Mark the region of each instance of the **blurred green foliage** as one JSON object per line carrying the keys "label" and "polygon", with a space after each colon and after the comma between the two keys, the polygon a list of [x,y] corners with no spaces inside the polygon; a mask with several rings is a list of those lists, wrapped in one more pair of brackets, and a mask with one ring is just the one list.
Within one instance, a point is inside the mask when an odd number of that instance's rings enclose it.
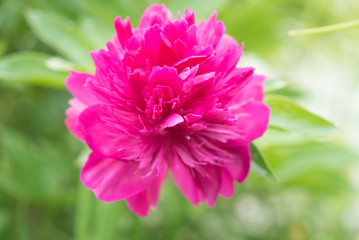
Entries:
{"label": "blurred green foliage", "polygon": [[[157,210],[150,213],[149,217],[143,219],[136,216],[129,211],[124,202],[106,203],[99,202],[79,181],[79,169],[86,159],[86,149],[67,131],[63,122],[70,95],[64,88],[64,80],[70,68],[79,70],[94,71],[88,52],[105,46],[106,41],[110,40],[114,32],[112,22],[115,16],[130,16],[132,26],[136,26],[144,9],[154,1],[147,0],[126,1],[122,0],[1,0],[0,8],[0,239],[33,240],[98,239],[254,239],[303,239],[323,240],[338,239],[359,239],[358,186],[350,179],[357,165],[358,153],[345,142],[345,132],[328,133],[334,128],[331,123],[311,113],[287,97],[300,97],[304,99],[311,94],[323,94],[321,86],[312,92],[306,90],[295,81],[298,74],[293,70],[301,64],[309,53],[317,52],[331,56],[338,61],[333,65],[348,64],[354,76],[359,54],[356,45],[359,38],[359,30],[314,37],[290,38],[286,35],[288,29],[316,26],[354,19],[357,15],[359,6],[355,1],[265,0],[185,1],[169,0],[163,1],[172,11],[174,15],[188,7],[196,12],[197,21],[208,17],[213,10],[218,10],[219,18],[224,21],[228,33],[246,44],[244,61],[254,62],[270,70],[262,72],[270,77],[266,85],[268,95],[266,101],[272,108],[271,126],[266,135],[255,143],[262,153],[255,158],[257,172],[268,176],[272,175],[261,156],[265,157],[280,180],[278,183],[263,178],[252,172],[244,184],[238,185],[235,196],[230,199],[220,198],[214,209],[203,205],[194,208],[183,197],[173,184],[165,184]],[[342,81],[353,81],[353,87],[359,80],[347,78]],[[315,88],[316,77],[308,86]],[[355,112],[350,117],[357,120]],[[315,110],[316,102],[310,103]]]}

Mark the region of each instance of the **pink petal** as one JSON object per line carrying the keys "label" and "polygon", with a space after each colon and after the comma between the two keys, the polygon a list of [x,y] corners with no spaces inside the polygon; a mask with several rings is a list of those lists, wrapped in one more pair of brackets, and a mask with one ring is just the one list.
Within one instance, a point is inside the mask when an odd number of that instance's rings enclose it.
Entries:
{"label": "pink petal", "polygon": [[185,12],[184,19],[187,21],[189,26],[194,24],[195,22],[195,16],[194,12],[192,12],[187,8],[186,7]]}
{"label": "pink petal", "polygon": [[85,141],[83,134],[78,129],[78,119],[80,114],[87,106],[80,101],[76,98],[73,98],[69,100],[70,107],[66,110],[66,113],[67,117],[65,121],[65,122],[68,128],[71,132],[73,134],[81,141]]}
{"label": "pink petal", "polygon": [[222,21],[216,21],[217,15],[215,11],[206,22],[200,22],[198,26],[198,30],[197,34],[198,38],[198,45],[200,46],[204,46],[209,44],[213,46],[214,47],[216,47],[220,39],[225,31],[225,27]]}
{"label": "pink petal", "polygon": [[153,4],[145,10],[144,14],[142,16],[139,24],[139,28],[144,28],[152,26],[156,24],[163,25],[168,21],[173,19],[171,12],[168,10],[164,4],[158,5],[160,4]]}
{"label": "pink petal", "polygon": [[243,90],[241,94],[236,98],[237,101],[241,101],[252,100],[263,101],[264,92],[262,83],[264,82],[266,78],[264,76],[256,75],[254,74],[252,79],[251,80],[246,86]]}
{"label": "pink petal", "polygon": [[221,182],[222,183],[221,185],[220,194],[225,197],[228,198],[232,197],[234,193],[234,185],[232,176],[230,174],[226,168],[221,168],[222,172],[221,177],[222,177]]}
{"label": "pink petal", "polygon": [[[240,145],[232,148],[235,158],[231,158],[232,162],[226,164],[225,166],[228,171],[232,177],[234,179],[238,182],[243,182],[248,175],[250,168],[250,160],[251,162],[250,150],[249,145]],[[225,193],[229,194],[230,192],[225,191],[224,193]],[[228,179],[228,176],[223,176],[222,174],[222,177],[227,177]],[[223,190],[224,192],[224,189],[220,189]],[[227,185],[226,188],[228,187]]]}
{"label": "pink petal", "polygon": [[148,201],[149,195],[149,188],[147,188],[147,189],[130,197],[126,199],[126,202],[131,211],[136,214],[142,217],[146,217],[148,214],[150,206],[149,199]]}
{"label": "pink petal", "polygon": [[231,70],[235,67],[243,53],[243,49],[244,45],[240,48],[236,40],[232,37],[226,34],[224,34],[221,38],[218,44],[215,49],[216,56],[215,67],[217,71],[226,71]]}
{"label": "pink petal", "polygon": [[93,153],[91,153],[86,163],[82,169],[80,179],[85,186],[94,192],[98,199],[105,202],[116,201],[133,196],[145,190],[150,184],[154,182],[156,175],[155,171],[149,171],[149,169],[143,169],[139,170],[139,163],[134,161],[118,160],[110,158],[99,158]]}
{"label": "pink petal", "polygon": [[96,104],[98,101],[91,96],[86,90],[84,87],[85,83],[88,78],[93,78],[93,76],[89,74],[85,73],[81,73],[74,71],[70,71],[70,75],[67,78],[65,84],[68,89],[73,95],[75,97],[85,104],[85,105],[89,105]]}
{"label": "pink petal", "polygon": [[158,61],[160,48],[161,42],[162,40],[160,34],[160,30],[159,26],[156,25],[147,29],[144,35],[144,48],[146,56],[150,59],[152,64],[154,65],[158,65]]}
{"label": "pink petal", "polygon": [[150,207],[154,208],[155,209],[156,208],[160,193],[161,187],[166,175],[167,169],[167,168],[164,169],[166,170],[161,172],[165,173],[160,176],[156,177],[156,179],[143,191],[126,199],[126,201],[131,211],[143,217],[147,216]]}
{"label": "pink petal", "polygon": [[132,35],[132,30],[130,22],[129,17],[125,17],[127,18],[123,21],[122,20],[119,16],[115,18],[114,23],[115,28],[117,33],[117,37],[121,45],[124,46],[125,41],[131,37]]}
{"label": "pink petal", "polygon": [[184,120],[182,116],[176,113],[171,113],[171,114],[163,119],[160,124],[160,128],[164,129],[166,128],[173,127],[183,122],[184,122]]}
{"label": "pink petal", "polygon": [[152,93],[153,89],[158,85],[167,86],[171,88],[174,93],[174,94],[178,94],[181,89],[182,85],[182,82],[178,76],[177,71],[175,68],[164,66],[166,67],[157,67],[153,68],[151,73],[149,77],[148,78],[148,86],[145,87],[145,96],[151,93]]}
{"label": "pink petal", "polygon": [[176,59],[182,59],[186,57],[190,54],[188,47],[182,40],[178,39],[179,40],[175,40],[172,47],[172,50],[176,57]]}
{"label": "pink petal", "polygon": [[254,79],[254,68],[250,67],[246,67],[244,68],[235,68],[228,74],[223,78],[219,80],[216,87],[220,93],[219,95],[220,101],[227,105],[240,104],[242,103],[242,97],[249,82]]}
{"label": "pink petal", "polygon": [[214,206],[221,188],[222,183],[221,182],[221,167],[219,167],[214,165],[206,164],[208,165],[201,166],[201,172],[195,172],[195,179],[198,185],[198,186],[207,200],[209,206],[212,207]]}
{"label": "pink petal", "polygon": [[79,119],[79,127],[83,134],[89,147],[100,157],[113,157],[117,159],[128,158],[133,155],[136,155],[141,153],[144,141],[147,140],[138,132],[142,127],[140,120],[138,118],[138,114],[116,109],[107,105],[94,105],[89,107],[82,112]]}
{"label": "pink petal", "polygon": [[209,56],[203,55],[198,55],[196,56],[192,56],[182,59],[173,65],[177,70],[178,72],[182,72],[184,69],[189,68],[193,68],[197,65],[203,62],[208,59]]}
{"label": "pink petal", "polygon": [[221,187],[221,169],[220,167],[208,164],[206,165],[198,165],[195,167],[191,167],[183,163],[186,162],[191,161],[192,156],[185,152],[180,153],[182,154],[177,153],[176,156],[173,156],[171,166],[171,172],[175,182],[178,187],[184,195],[193,205],[197,205],[198,203],[206,200],[209,206],[214,206]]}
{"label": "pink petal", "polygon": [[[243,144],[241,140],[235,137],[231,140],[225,142],[220,140],[221,134],[216,138],[208,138],[207,135],[203,134],[204,130],[201,131],[196,134],[198,135],[193,137],[189,145],[193,147],[190,148],[190,152],[199,159],[208,163],[220,165],[222,167],[228,170],[230,177],[222,171],[221,176],[221,181],[223,180],[220,191],[222,194],[222,190],[225,195],[229,195],[231,192],[230,190],[232,186],[229,180],[233,179],[239,182],[243,181],[247,176],[249,171],[251,158],[250,153],[249,144]],[[200,143],[200,146],[196,145],[196,142]]]}
{"label": "pink petal", "polygon": [[243,143],[248,143],[262,136],[268,127],[269,118],[270,112],[270,108],[265,104],[261,102],[257,101],[250,101],[244,103],[233,109],[232,113],[236,115],[238,122],[238,131],[240,135],[240,141]]}
{"label": "pink petal", "polygon": [[198,205],[199,202],[203,202],[205,198],[197,183],[194,179],[192,172],[194,169],[189,167],[184,164],[182,159],[180,159],[176,156],[173,156],[171,163],[171,173],[177,186],[186,198],[194,205]]}
{"label": "pink petal", "polygon": [[107,42],[108,51],[102,49],[96,52],[90,52],[96,67],[96,72],[94,77],[90,78],[86,81],[85,88],[91,95],[95,97],[102,102],[111,104],[126,103],[130,98],[131,91],[129,91],[128,84],[127,72],[124,65],[120,60],[119,50],[116,48],[115,44],[111,42]]}

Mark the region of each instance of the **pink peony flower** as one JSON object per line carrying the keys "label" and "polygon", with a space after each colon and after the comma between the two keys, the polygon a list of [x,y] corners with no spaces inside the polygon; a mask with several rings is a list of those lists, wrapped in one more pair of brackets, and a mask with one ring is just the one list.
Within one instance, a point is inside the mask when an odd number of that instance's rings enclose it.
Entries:
{"label": "pink peony flower", "polygon": [[240,68],[236,66],[242,54],[242,49],[233,38],[225,34],[224,24],[216,19],[216,13],[212,14],[208,20],[195,25],[194,13],[186,8],[184,18],[173,19],[171,14],[164,5],[152,5],[144,13],[137,29],[132,29],[128,16],[124,21],[118,16],[113,23],[117,32],[112,41],[107,43],[107,50],[102,49],[91,53],[96,67],[95,75],[71,71],[65,85],[74,96],[69,102],[71,106],[67,111],[66,123],[71,132],[79,139],[87,143],[92,152],[81,172],[81,180],[86,187],[92,190],[101,201],[116,201],[125,199],[130,209],[139,216],[147,216],[150,206],[155,207],[159,197],[161,186],[169,170],[177,186],[186,198],[194,205],[206,201],[210,207],[214,205],[218,196],[231,197],[234,192],[234,181],[241,182],[247,177],[250,165],[249,143],[263,134],[267,128],[270,109],[262,103],[263,95],[262,83],[265,77],[255,75],[252,67]]}

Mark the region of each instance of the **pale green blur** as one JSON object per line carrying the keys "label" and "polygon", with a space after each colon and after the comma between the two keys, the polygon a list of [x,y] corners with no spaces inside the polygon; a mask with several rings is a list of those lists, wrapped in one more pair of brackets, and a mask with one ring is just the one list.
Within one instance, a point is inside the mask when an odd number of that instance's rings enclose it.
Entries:
{"label": "pale green blur", "polygon": [[[115,16],[130,16],[132,26],[137,26],[142,11],[154,1],[94,0],[0,0],[0,239],[28,240],[60,240],[169,239],[280,240],[334,240],[359,239],[359,76],[359,28],[327,34],[291,37],[287,34],[289,30],[322,26],[358,19],[359,2],[355,0],[236,0],[195,0],[187,1],[173,0],[163,1],[176,16],[179,9],[182,14],[186,7],[196,11],[196,20],[205,19],[215,10],[226,26],[228,34],[245,43],[244,56],[240,63],[241,66],[251,65],[257,68],[258,72],[268,76],[266,87],[268,94],[278,94],[292,97],[309,109],[335,124],[338,128],[337,132],[317,135],[306,130],[288,132],[272,128],[256,143],[280,180],[279,182],[264,178],[252,171],[246,182],[236,186],[236,195],[230,199],[219,198],[214,209],[203,205],[194,208],[180,193],[173,182],[169,185],[169,177],[163,189],[157,210],[151,212],[147,218],[140,218],[130,212],[123,201],[115,203],[101,203],[79,182],[79,170],[85,159],[84,146],[69,133],[64,124],[65,113],[70,95],[65,89],[63,83],[69,67],[81,70],[93,69],[88,52],[104,46],[114,33],[112,22]],[[3,65],[8,55],[23,51],[32,51],[12,65]],[[57,24],[58,28],[36,28],[49,23]],[[54,37],[59,30],[70,33],[59,37]],[[40,73],[36,70],[46,65],[47,70]]]}

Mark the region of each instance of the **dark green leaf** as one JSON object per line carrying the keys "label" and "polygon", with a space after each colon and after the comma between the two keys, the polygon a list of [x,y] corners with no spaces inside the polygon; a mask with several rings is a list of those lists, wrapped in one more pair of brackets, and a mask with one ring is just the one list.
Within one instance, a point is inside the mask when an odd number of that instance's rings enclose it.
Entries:
{"label": "dark green leaf", "polygon": [[250,146],[252,162],[251,165],[252,170],[254,171],[260,175],[267,178],[270,178],[278,182],[279,181],[277,177],[265,159],[262,155],[257,147],[252,143],[251,142]]}

